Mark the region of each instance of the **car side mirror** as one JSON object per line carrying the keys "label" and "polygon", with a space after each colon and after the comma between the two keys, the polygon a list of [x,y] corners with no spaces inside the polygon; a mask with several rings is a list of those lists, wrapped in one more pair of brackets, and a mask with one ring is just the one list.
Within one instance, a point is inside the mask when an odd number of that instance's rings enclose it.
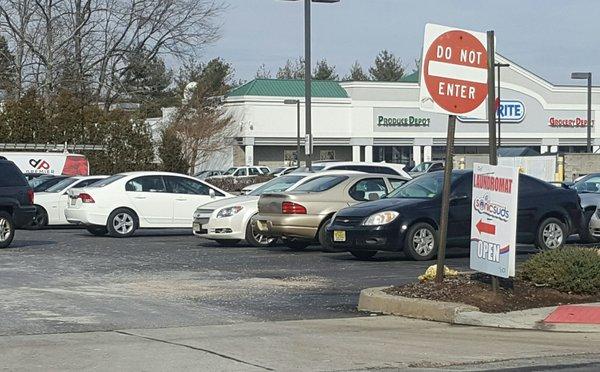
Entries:
{"label": "car side mirror", "polygon": [[561,184],[563,188],[569,189],[573,187],[574,186],[574,182],[568,181],[563,181],[565,182],[561,182],[563,183]]}
{"label": "car side mirror", "polygon": [[470,197],[469,196],[465,194],[461,195],[454,195],[450,197],[450,202],[455,202],[455,203],[459,201],[466,200]]}
{"label": "car side mirror", "polygon": [[368,200],[371,201],[379,200],[380,198],[378,194],[376,193],[370,193],[368,197]]}
{"label": "car side mirror", "polygon": [[210,198],[213,198],[214,199],[216,195],[214,189],[210,188],[212,189],[209,189],[209,194]]}

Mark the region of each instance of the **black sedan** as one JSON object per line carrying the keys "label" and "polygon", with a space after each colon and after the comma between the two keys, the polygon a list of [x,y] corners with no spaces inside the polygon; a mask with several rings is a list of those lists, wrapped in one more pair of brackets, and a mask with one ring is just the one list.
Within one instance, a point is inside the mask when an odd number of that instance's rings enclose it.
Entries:
{"label": "black sedan", "polygon": [[[349,251],[355,256],[363,259],[372,257],[379,251],[404,251],[408,257],[417,260],[429,260],[436,256],[439,240],[438,234],[443,178],[443,172],[433,172],[411,180],[380,200],[363,203],[343,209],[338,212],[327,230],[335,249]],[[575,190],[557,187],[545,182],[526,175],[519,175],[519,190],[517,228],[517,239],[519,243],[534,244],[542,249],[549,249],[561,247],[569,235],[579,233],[583,215],[578,195]],[[452,180],[448,230],[448,245],[468,247],[471,229],[472,185],[473,171],[460,170],[452,172]]]}

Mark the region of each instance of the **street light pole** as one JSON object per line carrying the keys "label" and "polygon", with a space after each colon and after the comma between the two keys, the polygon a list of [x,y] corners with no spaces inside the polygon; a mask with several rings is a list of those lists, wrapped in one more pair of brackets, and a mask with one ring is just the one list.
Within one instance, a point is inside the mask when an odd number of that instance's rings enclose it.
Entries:
{"label": "street light pole", "polygon": [[296,160],[296,164],[299,168],[300,166],[300,100],[296,99],[286,99],[285,101],[284,99],[284,104],[292,104],[297,105],[297,136],[296,141],[297,139]]}
{"label": "street light pole", "polygon": [[591,132],[591,125],[592,119],[591,114],[592,84],[592,72],[574,72],[570,75],[572,79],[587,79],[587,146],[586,150],[588,153],[592,153]]}
{"label": "street light pole", "polygon": [[502,67],[509,67],[511,64],[503,63],[494,63],[497,68],[497,97],[498,105],[497,112],[498,110],[497,121],[497,147],[500,148],[501,146],[501,108],[502,104],[501,99],[501,84],[500,75]]}

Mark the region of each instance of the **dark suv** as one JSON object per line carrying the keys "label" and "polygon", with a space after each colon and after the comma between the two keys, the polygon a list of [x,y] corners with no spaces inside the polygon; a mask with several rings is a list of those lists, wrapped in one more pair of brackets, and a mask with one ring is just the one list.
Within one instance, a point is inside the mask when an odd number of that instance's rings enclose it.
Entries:
{"label": "dark suv", "polygon": [[35,215],[35,208],[33,205],[34,194],[25,177],[15,164],[12,162],[0,157],[0,248],[8,247],[14,238],[15,229],[25,227],[32,221]]}

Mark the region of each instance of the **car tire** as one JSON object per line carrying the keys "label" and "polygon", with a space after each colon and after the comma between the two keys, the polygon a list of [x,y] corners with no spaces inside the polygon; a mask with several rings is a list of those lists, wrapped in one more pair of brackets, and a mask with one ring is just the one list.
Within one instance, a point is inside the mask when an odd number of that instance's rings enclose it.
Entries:
{"label": "car tire", "polygon": [[269,247],[274,246],[277,242],[279,238],[273,237],[267,237],[263,235],[254,232],[252,224],[250,219],[247,224],[246,229],[245,239],[250,246],[259,247]]}
{"label": "car tire", "polygon": [[0,210],[0,249],[8,247],[11,243],[14,237],[15,231],[15,227],[14,222],[12,216],[8,213]]}
{"label": "car tire", "polygon": [[331,222],[331,218],[329,218],[322,223],[317,235],[319,243],[325,250],[332,251],[334,250],[334,248],[332,240],[330,236],[327,232],[327,227],[330,223]]}
{"label": "car tire", "polygon": [[232,246],[238,244],[240,241],[240,239],[217,239],[219,240],[215,240],[219,245],[224,246]]}
{"label": "car tire", "polygon": [[123,238],[132,236],[139,227],[139,221],[137,215],[131,209],[125,208],[118,208],[112,212],[109,216],[106,227],[109,234],[113,237]]}
{"label": "car tire", "polygon": [[284,241],[284,245],[285,245],[292,250],[296,251],[300,251],[306,249],[311,243],[307,241],[303,240],[293,239],[285,239]]}
{"label": "car tire", "polygon": [[27,229],[32,230],[39,230],[47,226],[48,224],[48,215],[46,211],[43,207],[39,206],[36,206],[36,214],[33,219],[31,223],[27,226]]}
{"label": "car tire", "polygon": [[580,241],[583,243],[599,243],[600,239],[596,238],[590,233],[589,229],[590,221],[592,217],[596,211],[594,210],[588,210],[590,211],[585,211],[584,214],[583,226],[579,235],[580,237]]}
{"label": "car tire", "polygon": [[377,251],[350,251],[351,254],[356,258],[362,260],[367,260],[373,258],[377,253]]}
{"label": "car tire", "polygon": [[439,240],[438,233],[433,226],[424,222],[417,223],[410,227],[406,234],[404,245],[404,251],[407,257],[414,260],[419,261],[431,260],[436,256],[438,248]]}
{"label": "car tire", "polygon": [[85,228],[87,229],[86,230],[93,235],[98,236],[103,236],[109,233],[107,227],[103,226],[89,226]]}
{"label": "car tire", "polygon": [[536,240],[535,245],[542,250],[549,250],[558,249],[563,247],[567,238],[567,229],[563,222],[558,219],[553,217],[550,217],[543,220],[538,227],[536,235]]}

